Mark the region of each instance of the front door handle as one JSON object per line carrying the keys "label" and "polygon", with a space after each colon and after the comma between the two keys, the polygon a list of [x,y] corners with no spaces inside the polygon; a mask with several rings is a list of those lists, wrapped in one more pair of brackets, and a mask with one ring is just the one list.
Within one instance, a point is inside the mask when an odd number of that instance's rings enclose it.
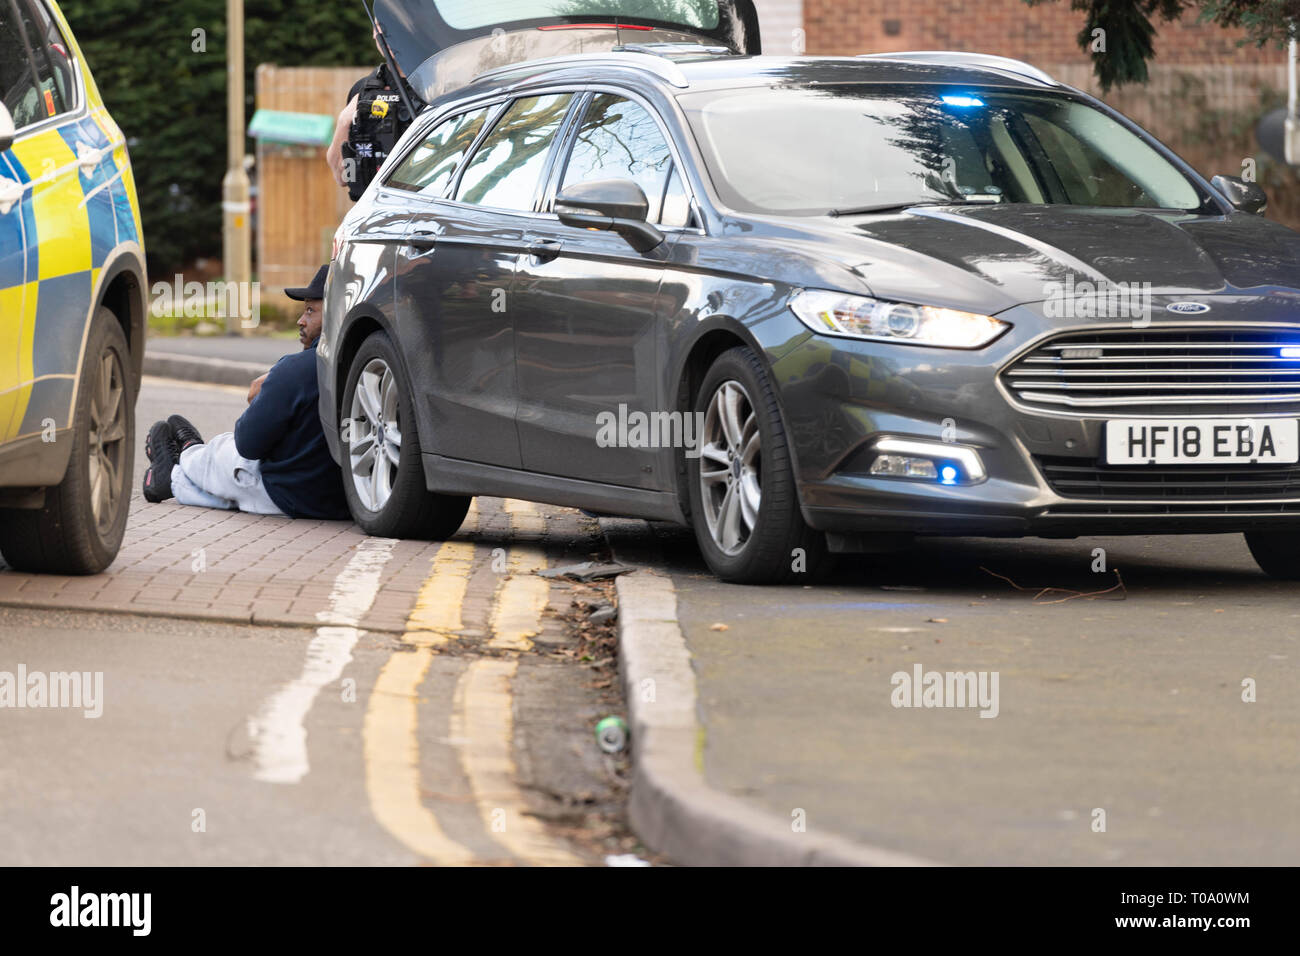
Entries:
{"label": "front door handle", "polygon": [[542,262],[547,262],[553,260],[559,256],[563,249],[563,242],[556,240],[539,240],[531,240],[528,246],[528,252],[534,258]]}
{"label": "front door handle", "polygon": [[424,251],[431,250],[435,247],[437,234],[433,231],[423,230],[415,232],[407,238],[407,244],[418,250]]}

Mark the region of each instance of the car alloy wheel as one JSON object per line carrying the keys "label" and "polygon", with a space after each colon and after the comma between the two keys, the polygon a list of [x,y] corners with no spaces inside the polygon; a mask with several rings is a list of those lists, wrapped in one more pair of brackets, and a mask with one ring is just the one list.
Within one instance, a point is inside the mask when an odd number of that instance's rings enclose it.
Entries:
{"label": "car alloy wheel", "polygon": [[350,423],[348,433],[348,448],[350,471],[357,496],[369,511],[378,512],[384,508],[392,494],[400,461],[402,436],[398,399],[398,385],[392,370],[384,359],[376,357],[367,362],[356,383],[350,407]]}
{"label": "car alloy wheel", "polygon": [[117,521],[119,505],[123,491],[122,475],[127,452],[127,439],[129,410],[125,374],[120,354],[114,350],[106,350],[100,355],[90,405],[88,460],[91,510],[99,535],[106,538]]}
{"label": "car alloy wheel", "polygon": [[707,525],[715,544],[725,554],[734,556],[743,550],[757,527],[762,495],[762,465],[761,442],[758,418],[749,395],[739,382],[728,379],[717,388],[708,404],[702,436],[699,473],[700,493]]}

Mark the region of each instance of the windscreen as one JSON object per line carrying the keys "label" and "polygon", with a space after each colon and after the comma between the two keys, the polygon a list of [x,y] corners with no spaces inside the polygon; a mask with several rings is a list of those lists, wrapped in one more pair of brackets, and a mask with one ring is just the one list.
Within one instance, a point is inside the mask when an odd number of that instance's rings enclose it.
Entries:
{"label": "windscreen", "polygon": [[1205,200],[1194,184],[1153,146],[1111,116],[1082,101],[1061,94],[931,86],[838,84],[819,86],[750,89],[683,95],[679,98],[706,153],[712,179],[725,204],[740,211],[786,215],[818,215],[870,206],[948,201],[1185,209],[1199,208]]}

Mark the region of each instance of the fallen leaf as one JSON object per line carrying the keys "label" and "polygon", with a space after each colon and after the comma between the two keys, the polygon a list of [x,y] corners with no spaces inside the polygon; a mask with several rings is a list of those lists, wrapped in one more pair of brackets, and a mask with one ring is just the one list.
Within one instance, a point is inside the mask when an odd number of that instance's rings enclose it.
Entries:
{"label": "fallen leaf", "polygon": [[729,630],[729,625],[722,623],[715,623],[710,626],[710,631],[725,631]]}

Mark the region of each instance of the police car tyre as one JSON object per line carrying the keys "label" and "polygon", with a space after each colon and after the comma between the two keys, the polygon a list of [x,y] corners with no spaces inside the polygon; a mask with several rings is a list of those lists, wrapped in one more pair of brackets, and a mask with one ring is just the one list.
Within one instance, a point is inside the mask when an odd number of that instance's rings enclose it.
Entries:
{"label": "police car tyre", "polygon": [[[471,497],[436,494],[427,491],[422,464],[420,440],[410,397],[411,391],[398,353],[387,334],[377,330],[362,343],[349,369],[341,410],[340,455],[346,497],[354,520],[366,533],[374,536],[428,540],[446,540],[459,529],[469,508]],[[397,457],[396,466],[384,480],[384,494],[376,495],[371,491],[372,467],[384,467],[384,456]]]}
{"label": "police car tyre", "polygon": [[1300,580],[1300,538],[1293,532],[1247,532],[1245,536],[1248,547],[1260,568],[1272,577],[1283,580]]}
{"label": "police car tyre", "polygon": [[94,574],[106,569],[117,556],[125,531],[132,488],[135,437],[134,414],[137,386],[130,373],[131,364],[127,339],[115,314],[100,306],[92,323],[79,378],[72,433],[57,440],[73,442],[68,468],[60,485],[47,489],[43,509],[6,509],[0,512],[0,553],[14,570],[43,573]]}
{"label": "police car tyre", "polygon": [[698,441],[699,456],[687,458],[687,480],[692,521],[699,546],[709,568],[722,580],[735,583],[762,584],[796,582],[809,583],[824,576],[834,563],[824,535],[807,526],[800,510],[789,448],[775,392],[760,360],[750,348],[736,347],[719,356],[705,376],[692,410],[703,417],[704,427]]}

